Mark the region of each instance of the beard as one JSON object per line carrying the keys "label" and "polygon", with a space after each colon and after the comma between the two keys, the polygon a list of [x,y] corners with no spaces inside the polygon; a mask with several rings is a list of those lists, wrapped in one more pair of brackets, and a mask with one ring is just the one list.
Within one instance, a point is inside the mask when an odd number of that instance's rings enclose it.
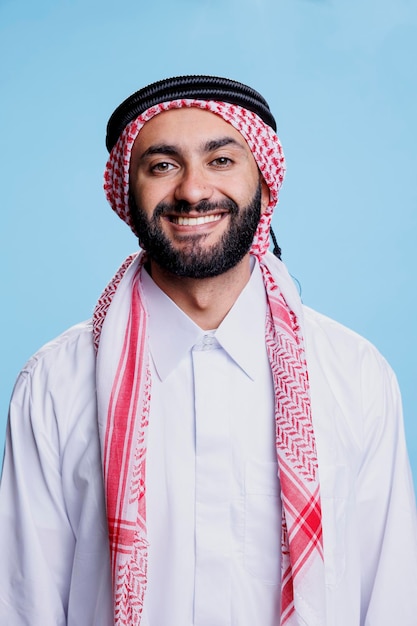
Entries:
{"label": "beard", "polygon": [[191,207],[188,203],[183,201],[171,204],[165,203],[159,203],[154,210],[152,217],[148,218],[142,208],[137,206],[131,197],[131,213],[136,232],[140,234],[140,244],[147,253],[148,258],[156,263],[163,269],[177,276],[191,278],[208,278],[222,274],[236,266],[249,251],[261,216],[261,183],[259,183],[256,191],[250,203],[245,207],[241,208],[232,200],[226,199],[218,203],[211,203],[207,201],[202,201],[192,209],[194,213],[198,212],[203,215],[208,212],[220,209],[227,211],[230,222],[228,229],[224,232],[220,240],[208,248],[203,245],[206,234],[183,235],[181,239],[182,243],[181,249],[176,248],[162,230],[161,221],[164,216],[169,214],[184,215],[190,213]]}

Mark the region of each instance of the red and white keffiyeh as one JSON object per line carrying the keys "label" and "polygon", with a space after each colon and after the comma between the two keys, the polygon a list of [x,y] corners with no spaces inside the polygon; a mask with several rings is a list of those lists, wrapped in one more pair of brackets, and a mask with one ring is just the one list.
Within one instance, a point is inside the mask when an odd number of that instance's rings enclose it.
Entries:
{"label": "red and white keffiyeh", "polygon": [[[147,110],[125,128],[109,157],[105,173],[105,191],[112,208],[132,227],[129,208],[129,170],[131,150],[141,127],[156,114],[169,109],[194,106],[216,113],[239,130],[247,142],[270,191],[270,203],[259,224],[251,250],[260,262],[269,305],[265,334],[275,393],[276,446],[283,507],[281,563],[282,569],[280,626],[322,626],[325,622],[323,549],[317,458],[310,404],[308,374],[300,325],[301,309],[293,284],[283,264],[268,252],[270,223],[285,170],[285,162],[281,146],[275,132],[255,114],[239,106],[221,102],[194,100],[177,100],[160,104]],[[94,339],[97,352],[97,388],[99,429],[101,441],[114,593],[114,626],[139,626],[147,583],[148,544],[146,530],[146,437],[151,397],[151,384],[147,330],[147,318],[140,287],[140,274],[145,254],[139,253],[128,257],[100,298],[94,312]]]}

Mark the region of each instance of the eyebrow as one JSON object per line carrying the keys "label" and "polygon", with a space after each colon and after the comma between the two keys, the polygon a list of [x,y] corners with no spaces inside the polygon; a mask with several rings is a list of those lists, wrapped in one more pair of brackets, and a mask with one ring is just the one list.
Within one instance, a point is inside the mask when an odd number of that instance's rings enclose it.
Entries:
{"label": "eyebrow", "polygon": [[[141,160],[153,155],[160,154],[162,155],[175,156],[179,155],[181,151],[177,146],[169,144],[157,144],[149,146],[140,157]],[[231,145],[240,149],[245,149],[238,141],[231,137],[226,136],[219,138],[210,140],[202,145],[202,152],[208,153],[216,150],[228,145]]]}
{"label": "eyebrow", "polygon": [[226,136],[218,139],[209,140],[204,146],[203,149],[206,152],[210,152],[228,145],[232,145],[241,149],[243,149],[243,147],[238,141],[231,137]]}
{"label": "eyebrow", "polygon": [[156,154],[163,154],[173,156],[177,155],[179,152],[175,146],[167,144],[155,144],[157,145],[152,145],[144,151],[140,157],[140,160]]}

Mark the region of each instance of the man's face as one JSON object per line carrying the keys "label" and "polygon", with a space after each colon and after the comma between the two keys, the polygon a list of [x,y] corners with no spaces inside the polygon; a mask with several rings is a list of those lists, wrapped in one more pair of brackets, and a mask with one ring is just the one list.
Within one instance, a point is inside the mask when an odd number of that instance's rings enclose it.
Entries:
{"label": "man's face", "polygon": [[204,278],[221,274],[238,264],[248,252],[262,212],[268,204],[269,192],[260,175],[251,151],[240,133],[216,114],[195,108],[172,110],[159,114],[147,122],[139,134],[133,147],[130,170],[130,186],[132,197],[132,215],[143,246],[153,262],[176,275],[197,278]]}

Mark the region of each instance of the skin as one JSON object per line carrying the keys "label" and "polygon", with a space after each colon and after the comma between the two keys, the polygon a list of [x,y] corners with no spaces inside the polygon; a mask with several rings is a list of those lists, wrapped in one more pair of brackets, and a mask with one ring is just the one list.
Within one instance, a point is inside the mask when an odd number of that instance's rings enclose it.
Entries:
{"label": "skin", "polygon": [[[152,218],[156,206],[162,202],[170,204],[181,201],[187,202],[192,210],[185,216],[175,213],[159,217],[161,228],[172,244],[185,255],[196,244],[207,250],[220,240],[230,223],[230,215],[225,208],[214,208],[204,217],[194,209],[203,200],[216,204],[228,199],[234,201],[242,211],[252,200],[261,180],[261,213],[265,210],[269,201],[269,190],[261,176],[251,151],[241,134],[221,118],[213,113],[195,108],[165,111],[151,119],[141,130],[135,142],[132,152],[130,171],[130,189],[136,203],[148,218]],[[240,262],[229,270],[217,276],[198,279],[178,276],[165,270],[151,258],[150,267],[153,280],[173,301],[203,329],[216,328],[222,321],[249,280],[250,274],[250,260],[248,252]]]}

